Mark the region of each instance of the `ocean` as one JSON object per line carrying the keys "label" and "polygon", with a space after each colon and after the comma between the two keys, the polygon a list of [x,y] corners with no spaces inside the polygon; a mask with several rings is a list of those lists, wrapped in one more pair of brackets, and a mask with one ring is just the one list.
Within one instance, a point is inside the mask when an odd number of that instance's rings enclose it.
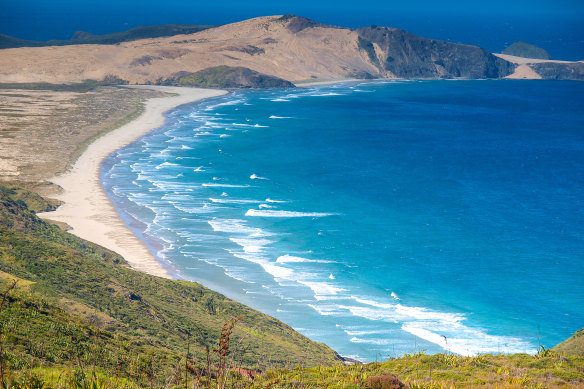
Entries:
{"label": "ocean", "polygon": [[121,215],[173,276],[202,284],[279,319],[314,340],[328,344],[341,354],[368,362],[420,351],[462,354],[536,352],[540,344],[550,348],[584,325],[584,88],[583,82],[490,80],[464,81],[377,81],[292,89],[235,91],[228,95],[180,107],[167,114],[167,124],[111,155],[102,165],[102,183]]}

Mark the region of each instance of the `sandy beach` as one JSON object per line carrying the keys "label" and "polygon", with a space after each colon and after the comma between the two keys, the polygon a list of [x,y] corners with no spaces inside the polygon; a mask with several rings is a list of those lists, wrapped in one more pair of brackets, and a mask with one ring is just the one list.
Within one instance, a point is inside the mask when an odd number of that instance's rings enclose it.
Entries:
{"label": "sandy beach", "polygon": [[43,218],[66,223],[73,228],[69,231],[84,239],[91,241],[118,253],[135,269],[153,275],[170,278],[169,274],[150,252],[147,247],[130,229],[126,227],[117,210],[111,202],[101,185],[100,178],[101,162],[113,152],[164,124],[164,113],[178,106],[206,98],[227,94],[227,91],[206,89],[154,86],[131,86],[135,88],[150,89],[174,94],[172,96],[151,98],[145,103],[144,112],[136,119],[110,132],[91,143],[69,171],[49,180],[61,187],[64,191],[55,197],[64,202],[56,211],[39,214]]}

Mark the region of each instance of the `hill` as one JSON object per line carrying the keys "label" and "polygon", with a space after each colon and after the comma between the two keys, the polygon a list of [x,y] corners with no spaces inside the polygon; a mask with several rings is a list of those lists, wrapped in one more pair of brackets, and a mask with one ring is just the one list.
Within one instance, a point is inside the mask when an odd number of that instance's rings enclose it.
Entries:
{"label": "hill", "polygon": [[43,42],[27,40],[22,39],[14,37],[4,34],[0,34],[0,49],[12,48],[25,47],[36,47],[49,45],[47,43]]}
{"label": "hill", "polygon": [[514,43],[502,51],[502,54],[510,55],[518,57],[549,60],[551,58],[549,54],[545,49],[523,42],[518,41]]}
{"label": "hill", "polygon": [[[93,80],[115,79],[132,84],[151,84],[162,83],[199,72],[214,73],[222,66],[258,73],[257,79],[265,80],[271,76],[292,83],[321,80],[392,78],[448,79],[533,78],[583,80],[582,62],[556,61],[517,57],[504,54],[494,55],[476,46],[447,42],[421,37],[397,28],[375,26],[353,29],[327,25],[294,15],[260,17],[212,28],[208,26],[156,26],[133,29],[125,32],[100,36],[79,32],[63,46],[11,48],[3,50],[0,56],[0,83],[81,83]],[[526,49],[522,55],[540,55]],[[262,87],[262,83],[252,82],[251,87]],[[202,29],[193,33],[190,29]]]}
{"label": "hill", "polygon": [[223,65],[221,66],[207,68],[194,73],[184,72],[180,72],[165,80],[159,80],[157,84],[178,86],[224,88],[292,88],[296,86],[290,82],[277,77],[264,75],[244,67],[232,67]]}
{"label": "hill", "polygon": [[554,347],[553,350],[564,354],[577,356],[584,357],[584,328],[574,333],[572,336]]}
{"label": "hill", "polygon": [[[265,76],[275,77],[292,82],[320,79],[371,78],[501,78],[512,73],[516,66],[475,46],[458,44],[423,38],[399,29],[384,27],[370,27],[357,30],[326,25],[298,16],[287,15],[255,18],[186,35],[136,40],[112,45],[72,45],[56,47],[32,47],[3,50],[0,60],[0,83],[27,82],[67,83],[116,77],[131,83],[156,83],[182,75],[220,66],[235,68],[246,68]],[[85,41],[93,37],[81,36]]]}
{"label": "hill", "polygon": [[24,47],[59,46],[85,44],[99,44],[108,45],[148,38],[154,38],[178,35],[183,34],[192,34],[202,30],[215,27],[214,25],[195,25],[173,24],[166,25],[144,26],[136,27],[125,31],[112,33],[101,35],[92,34],[88,32],[80,31],[75,32],[73,36],[70,40],[50,40],[45,42],[25,40],[9,36],[4,34],[0,34],[0,49]]}
{"label": "hill", "polygon": [[[150,379],[165,380],[184,364],[187,348],[193,371],[209,371],[207,361],[216,366],[224,350],[233,365],[258,370],[289,364],[303,364],[309,366],[338,363],[340,359],[336,353],[325,345],[311,341],[283,323],[192,282],[168,280],[134,271],[116,254],[65,232],[39,219],[33,212],[54,208],[54,204],[26,191],[0,186],[0,330],[0,365],[9,371],[45,367],[77,369],[96,369],[139,383]],[[225,345],[219,343],[224,325],[233,319],[237,322]],[[16,279],[16,288],[10,289]]]}

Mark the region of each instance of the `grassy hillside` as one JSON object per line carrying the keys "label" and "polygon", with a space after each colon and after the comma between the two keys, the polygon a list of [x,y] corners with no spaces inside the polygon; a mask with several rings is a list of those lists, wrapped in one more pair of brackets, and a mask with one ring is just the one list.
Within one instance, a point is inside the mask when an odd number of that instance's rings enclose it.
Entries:
{"label": "grassy hillside", "polygon": [[[548,350],[542,350],[538,355],[534,356],[524,354],[506,355],[481,355],[474,357],[462,357],[445,354],[428,355],[420,353],[382,362],[362,365],[322,367],[289,370],[281,369],[268,371],[254,382],[254,387],[288,388],[293,387],[334,388],[393,388],[408,387],[412,389],[471,388],[531,388],[584,387],[584,358],[572,357],[566,358]],[[397,377],[398,382],[388,376]],[[399,387],[399,381],[404,385]]]}
{"label": "grassy hillside", "polygon": [[550,55],[545,49],[523,42],[518,41],[514,43],[502,51],[503,54],[511,55],[519,57],[541,59],[547,60],[551,59]]}
{"label": "grassy hillside", "polygon": [[572,355],[576,355],[584,358],[584,328],[579,330],[566,340],[554,347],[553,350],[563,354]]}
{"label": "grassy hillside", "polygon": [[[0,186],[0,301],[4,301],[0,314],[0,338],[3,352],[2,365],[11,372],[46,367],[86,371],[90,367],[114,376],[124,377],[132,382],[157,381],[157,385],[175,375],[177,369],[184,365],[187,347],[190,352],[189,361],[194,375],[208,370],[207,357],[214,367],[222,355],[234,366],[262,370],[271,366],[332,364],[339,361],[335,352],[326,346],[311,341],[283,323],[192,282],[168,280],[134,271],[117,254],[69,234],[39,219],[26,206],[27,201],[36,209],[46,209],[55,206],[28,192]],[[234,318],[239,318],[226,343],[218,344],[224,324]]]}
{"label": "grassy hillside", "polygon": [[[166,85],[200,87],[223,88],[292,88],[296,86],[290,82],[277,77],[269,76],[244,67],[217,66],[215,67],[207,68],[194,73],[184,72],[176,75],[165,80],[161,80],[159,84]],[[253,52],[258,47],[252,47],[249,52]]]}

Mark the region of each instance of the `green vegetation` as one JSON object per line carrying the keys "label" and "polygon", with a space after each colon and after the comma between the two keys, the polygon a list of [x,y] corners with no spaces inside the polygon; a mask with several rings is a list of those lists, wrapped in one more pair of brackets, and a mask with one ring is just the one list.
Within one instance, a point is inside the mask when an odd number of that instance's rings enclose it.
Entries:
{"label": "green vegetation", "polygon": [[3,183],[4,187],[0,187],[0,191],[10,194],[10,199],[16,202],[20,205],[35,213],[40,212],[46,212],[55,210],[61,203],[60,201],[52,199],[47,199],[34,192],[23,189],[9,183]]}
{"label": "green vegetation", "polygon": [[551,59],[550,55],[545,49],[523,42],[518,41],[514,43],[502,51],[502,55],[503,54],[527,58],[542,59],[548,60]]}
{"label": "green vegetation", "polygon": [[173,24],[166,25],[144,26],[136,27],[126,31],[112,33],[101,35],[95,35],[87,32],[77,31],[71,40],[51,40],[46,42],[32,41],[24,40],[6,35],[0,33],[0,49],[23,47],[54,46],[59,46],[81,44],[101,44],[108,45],[148,38],[154,38],[171,36],[185,34],[192,34],[207,29],[217,27],[213,25],[195,25]]}
{"label": "green vegetation", "polygon": [[169,280],[133,271],[117,254],[69,234],[37,218],[27,205],[39,210],[53,206],[48,202],[42,203],[37,196],[22,190],[0,186],[0,293],[4,293],[6,303],[0,310],[1,366],[19,380],[23,373],[40,375],[55,374],[70,377],[98,373],[113,379],[124,379],[139,386],[150,384],[160,386],[184,366],[188,346],[190,375],[202,374],[221,361],[222,353],[215,350],[222,335],[221,328],[233,318],[241,318],[229,333],[230,351],[222,356],[232,366],[265,371],[269,367],[302,364],[313,366],[338,362],[338,355],[325,345],[316,343],[299,334],[287,325],[192,282]]}
{"label": "green vegetation", "polygon": [[[204,376],[193,375],[189,380],[189,387],[238,388],[397,388],[423,389],[472,388],[565,388],[582,387],[584,383],[584,358],[565,358],[554,354],[545,357],[522,354],[510,355],[481,355],[473,357],[462,357],[445,354],[426,355],[423,352],[390,360],[365,364],[308,367],[300,366],[272,369],[262,372],[234,368],[220,370],[210,379]],[[68,369],[58,368],[36,368],[19,377],[21,381],[30,382],[31,378],[44,383],[46,387],[91,387],[85,386],[50,385],[55,381],[55,377],[61,377],[61,383],[78,382],[96,383],[101,388],[134,387],[135,381],[126,378],[109,375],[100,370],[84,369]],[[180,371],[176,370],[174,376],[167,377],[167,387],[182,387],[175,384],[179,379]],[[135,368],[140,369],[139,363]]]}
{"label": "green vegetation", "polygon": [[568,358],[559,356],[555,353],[551,353],[547,356],[519,354],[506,356],[502,355],[481,355],[474,357],[463,357],[446,354],[427,355],[422,352],[383,362],[360,365],[304,368],[270,370],[255,381],[254,387],[263,387],[269,384],[274,388],[303,387],[351,388],[372,387],[382,387],[374,377],[387,376],[395,376],[411,388],[463,388],[486,387],[511,388],[539,388],[579,386],[584,384],[584,358]]}
{"label": "green vegetation", "polygon": [[194,73],[182,72],[166,80],[159,80],[158,84],[164,85],[187,86],[221,88],[290,88],[295,86],[292,83],[277,77],[269,76],[244,67],[233,67],[223,66],[210,67]]}
{"label": "green vegetation", "polygon": [[584,358],[584,328],[575,332],[571,337],[554,347],[553,350],[559,353],[570,355],[576,355]]}

